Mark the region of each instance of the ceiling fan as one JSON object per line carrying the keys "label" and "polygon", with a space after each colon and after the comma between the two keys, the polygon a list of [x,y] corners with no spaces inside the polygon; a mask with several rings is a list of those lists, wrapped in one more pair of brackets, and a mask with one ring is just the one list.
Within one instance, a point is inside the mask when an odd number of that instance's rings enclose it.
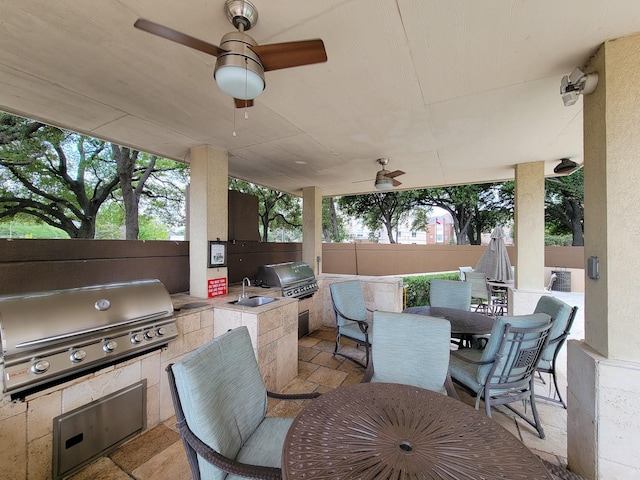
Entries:
{"label": "ceiling fan", "polygon": [[255,26],[258,19],[257,8],[247,0],[226,0],[225,11],[228,19],[238,31],[227,33],[220,41],[221,46],[217,46],[151,21],[141,18],[134,23],[134,27],[194,49],[217,57],[214,73],[215,80],[222,91],[234,98],[236,108],[251,107],[255,98],[261,94],[265,87],[264,72],[274,70],[324,62],[328,60],[323,41],[319,39],[263,45],[258,45],[256,41],[244,32]]}
{"label": "ceiling fan", "polygon": [[385,169],[385,168],[388,163],[389,159],[387,158],[381,158],[376,160],[383,168],[377,172],[375,181],[374,186],[375,184],[376,189],[383,190],[387,190],[398,186],[402,183],[398,181],[394,178],[406,173],[404,171],[396,170],[392,172]]}

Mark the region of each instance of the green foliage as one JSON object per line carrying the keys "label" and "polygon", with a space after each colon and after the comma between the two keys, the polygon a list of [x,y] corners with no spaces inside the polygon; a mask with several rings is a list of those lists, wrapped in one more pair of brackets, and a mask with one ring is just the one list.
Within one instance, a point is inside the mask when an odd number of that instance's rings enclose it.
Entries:
{"label": "green foliage", "polygon": [[439,207],[449,212],[453,219],[457,242],[459,244],[474,244],[479,245],[481,241],[481,234],[489,232],[496,226],[508,223],[513,220],[513,212],[514,186],[513,182],[505,182],[501,183],[475,184],[417,190],[416,204],[432,207]]}
{"label": "green foliage", "polygon": [[569,234],[565,235],[554,235],[546,233],[545,236],[545,246],[572,246],[572,235]]}
{"label": "green foliage", "polygon": [[406,307],[421,306],[429,305],[430,281],[435,278],[439,279],[454,280],[459,280],[459,272],[453,272],[451,273],[443,273],[424,275],[419,275],[403,277],[403,285],[406,286]]}
{"label": "green foliage", "polygon": [[338,213],[335,207],[335,202],[333,197],[328,197],[322,199],[322,220],[323,240],[326,242],[334,242],[338,243],[349,239],[349,235],[346,229],[344,216]]}
{"label": "green foliage", "polygon": [[25,219],[14,218],[9,220],[0,221],[0,238],[23,238],[46,239],[67,239],[70,237],[63,231],[45,224],[39,223]]}
{"label": "green foliage", "polygon": [[0,186],[0,219],[33,218],[32,226],[47,224],[61,230],[72,238],[123,238],[111,219],[100,227],[96,224],[104,206],[113,202],[128,205],[127,214],[122,217],[120,226],[126,223],[128,235],[136,236],[137,228],[129,232],[131,226],[137,226],[139,211],[161,218],[164,222],[176,227],[184,225],[184,191],[188,178],[188,166],[108,143],[104,141],[0,112],[0,172],[4,181]]}
{"label": "green foliage", "polygon": [[545,224],[549,233],[553,235],[565,235],[569,234],[572,238],[571,245],[578,246],[584,245],[583,223],[584,219],[584,173],[582,168],[569,175],[545,179]]}
{"label": "green foliage", "polygon": [[394,191],[386,193],[377,193],[361,195],[340,197],[338,201],[341,210],[352,217],[359,218],[362,222],[371,232],[376,232],[382,225],[386,230],[390,243],[396,243],[394,236],[394,231],[397,235],[398,226],[401,222],[408,218],[411,212],[415,207],[416,191]]}

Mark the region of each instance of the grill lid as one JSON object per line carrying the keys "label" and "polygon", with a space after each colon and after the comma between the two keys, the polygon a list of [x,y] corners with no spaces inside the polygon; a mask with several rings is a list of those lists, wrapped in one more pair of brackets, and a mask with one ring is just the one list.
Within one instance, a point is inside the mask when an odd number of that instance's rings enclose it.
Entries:
{"label": "grill lid", "polygon": [[285,287],[293,284],[311,280],[315,278],[313,270],[310,265],[304,262],[284,262],[284,263],[265,265],[259,267],[256,282],[266,286],[274,286]]}
{"label": "grill lid", "polygon": [[85,336],[97,335],[101,332],[108,332],[128,324],[168,317],[173,314],[173,307],[170,296],[162,283],[157,280],[141,280],[132,282],[116,283],[63,290],[50,291],[0,297],[0,334],[3,356],[21,355]]}

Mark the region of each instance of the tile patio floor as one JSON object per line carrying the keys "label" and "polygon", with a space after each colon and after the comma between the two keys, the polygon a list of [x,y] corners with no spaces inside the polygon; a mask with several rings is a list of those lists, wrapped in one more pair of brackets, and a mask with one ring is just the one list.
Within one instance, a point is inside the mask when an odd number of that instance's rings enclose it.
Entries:
{"label": "tile patio floor", "polygon": [[[72,476],[69,480],[150,480],[154,479],[191,480],[191,475],[180,438],[175,428],[175,418],[171,419],[124,445],[109,455],[98,460]],[[333,356],[334,340],[334,329],[324,327],[299,340],[299,374],[285,389],[286,394],[315,391],[326,392],[341,386],[359,383],[364,373],[362,368],[343,358]],[[534,429],[502,406],[495,408],[492,414],[493,418],[542,458],[554,464],[566,466],[566,428],[567,424],[566,411],[558,404],[537,400],[538,409],[546,434],[546,439],[540,439]],[[558,297],[570,304],[579,307],[571,338],[584,338],[584,296],[580,293],[552,292]],[[295,416],[309,401],[277,401],[270,398],[268,412],[270,416]],[[561,391],[566,391],[566,346],[559,362],[564,368],[560,376]],[[473,406],[475,399],[458,389],[460,400]],[[541,383],[537,386],[539,393],[548,394],[549,381],[546,386]],[[364,353],[353,348],[353,352]]]}

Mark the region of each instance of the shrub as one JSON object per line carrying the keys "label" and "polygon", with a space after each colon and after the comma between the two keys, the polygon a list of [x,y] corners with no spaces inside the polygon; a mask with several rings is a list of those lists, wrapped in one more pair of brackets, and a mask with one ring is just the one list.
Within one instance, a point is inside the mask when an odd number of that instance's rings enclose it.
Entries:
{"label": "shrub", "polygon": [[449,273],[442,273],[423,275],[419,275],[403,277],[403,285],[406,286],[406,307],[421,306],[429,305],[430,280],[436,278],[450,280],[459,280],[459,273],[455,272],[451,272]]}

